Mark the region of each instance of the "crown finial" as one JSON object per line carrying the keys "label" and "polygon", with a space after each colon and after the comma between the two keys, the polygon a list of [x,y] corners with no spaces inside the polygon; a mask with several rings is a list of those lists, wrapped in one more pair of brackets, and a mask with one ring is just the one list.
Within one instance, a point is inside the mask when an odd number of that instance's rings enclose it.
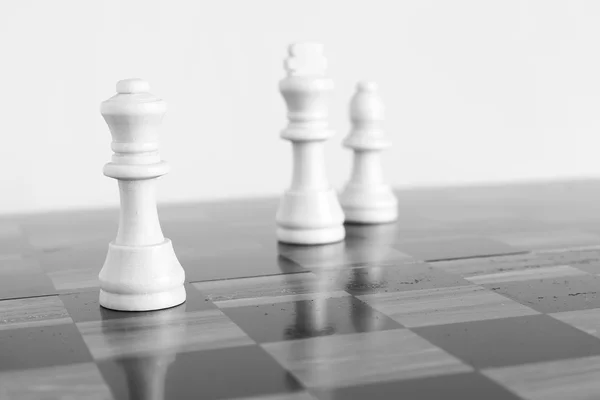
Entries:
{"label": "crown finial", "polygon": [[148,93],[150,90],[150,86],[148,82],[142,79],[136,78],[129,78],[131,79],[126,79],[118,81],[116,85],[116,89],[117,93],[121,94],[125,94]]}
{"label": "crown finial", "polygon": [[360,92],[374,92],[378,90],[378,86],[376,82],[367,80],[364,80],[357,83],[357,85],[356,90]]}
{"label": "crown finial", "polygon": [[364,80],[357,83],[356,87],[356,91],[351,100],[350,105],[350,115],[352,121],[357,122],[382,121],[384,118],[384,111],[385,113],[383,102],[378,92],[378,86],[376,82]]}
{"label": "crown finial", "polygon": [[327,58],[323,55],[324,51],[324,45],[319,43],[305,42],[301,43],[293,43],[288,48],[288,56],[284,62],[284,66],[289,75],[303,76],[316,75],[324,75],[327,68]]}

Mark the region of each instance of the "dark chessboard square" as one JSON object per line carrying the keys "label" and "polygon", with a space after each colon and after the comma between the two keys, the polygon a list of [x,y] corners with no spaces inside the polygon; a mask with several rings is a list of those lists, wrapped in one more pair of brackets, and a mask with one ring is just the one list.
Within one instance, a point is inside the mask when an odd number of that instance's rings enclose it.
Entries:
{"label": "dark chessboard square", "polygon": [[[420,263],[393,267],[378,267],[346,269],[341,271],[339,279],[343,284],[343,289],[354,295],[363,295],[386,292],[397,292],[415,290],[441,288],[469,285],[472,284],[459,276],[450,274],[435,268],[425,263]],[[315,271],[316,276],[320,275],[320,271]]]}
{"label": "dark chessboard square", "polygon": [[430,342],[477,368],[499,367],[570,358],[582,357],[600,354],[600,340],[546,315],[531,315],[518,317],[415,328],[411,329]]}
{"label": "dark chessboard square", "polygon": [[57,292],[49,278],[45,274],[41,273],[23,274],[18,274],[5,278],[1,277],[0,273],[0,300],[30,297],[50,295],[56,294]]}
{"label": "dark chessboard square", "polygon": [[44,252],[53,252],[92,246],[102,242],[106,247],[109,242],[115,238],[118,228],[119,210],[112,208],[92,211],[86,210],[56,212],[33,218],[23,224],[23,228],[32,247],[37,250]]}
{"label": "dark chessboard square", "polygon": [[298,381],[284,369],[259,346],[244,346],[233,348],[139,357],[115,359],[99,362],[98,366],[105,380],[110,387],[115,400],[129,400],[161,398],[182,400],[189,399],[199,399],[208,400],[259,397],[280,394],[298,393],[303,390]]}
{"label": "dark chessboard square", "polygon": [[[597,249],[591,256],[590,258],[584,259],[577,259],[569,264],[572,266],[595,275],[600,275],[600,257],[598,253],[600,253]],[[587,255],[593,252],[587,252],[586,256]]]}
{"label": "dark chessboard square", "polygon": [[327,297],[319,294],[310,300],[303,300],[288,302],[276,302],[250,306],[223,308],[222,311],[254,340],[260,343],[281,341],[340,334],[375,331],[402,328],[400,324],[356,298],[351,296],[345,295],[341,297]]}
{"label": "dark chessboard square", "polygon": [[42,251],[38,253],[38,258],[42,269],[47,272],[55,272],[84,269],[88,270],[92,270],[97,274],[102,268],[108,251],[109,241],[98,241],[93,243],[89,243],[85,245],[61,249]]}
{"label": "dark chessboard square", "polygon": [[566,276],[558,278],[532,279],[524,281],[501,283],[492,283],[483,285],[489,289],[502,294],[543,313],[550,313],[600,308],[600,277],[581,274],[583,275]]}
{"label": "dark chessboard square", "polygon": [[0,398],[4,400],[24,399],[35,400],[43,399],[47,400],[70,399],[107,400],[112,399],[109,387],[105,383],[95,363],[89,362],[87,363],[80,363],[23,370],[7,371],[0,371]]}
{"label": "dark chessboard square", "polygon": [[185,251],[179,251],[177,255],[186,273],[186,281],[191,282],[196,282],[223,279],[242,278],[283,274],[290,273],[305,272],[306,270],[293,261],[281,256],[271,249],[266,247],[265,248],[259,247],[246,250],[233,251],[211,256],[203,255],[199,250]]}
{"label": "dark chessboard square", "polygon": [[511,400],[523,400],[491,380],[477,373],[463,373],[389,382],[375,383],[358,386],[340,388],[332,390],[314,391],[319,400],[395,400],[400,399],[421,400],[460,399]]}
{"label": "dark chessboard square", "polygon": [[48,275],[58,292],[63,293],[76,293],[84,291],[93,291],[99,288],[99,282],[98,275],[103,266],[108,250],[108,241],[96,241],[96,242],[65,249],[43,251],[38,253],[38,257],[42,268]]}
{"label": "dark chessboard square", "polygon": [[7,256],[0,256],[0,300],[39,296],[56,294],[57,292],[50,279],[39,267],[36,260],[30,257],[24,258],[19,255],[11,255]]}
{"label": "dark chessboard square", "polygon": [[0,330],[0,371],[27,369],[86,362],[92,361],[92,357],[79,332],[74,324],[63,324],[50,326],[24,328],[8,330]]}
{"label": "dark chessboard square", "polygon": [[550,226],[536,232],[518,231],[513,233],[494,235],[493,237],[514,247],[530,251],[535,250],[562,249],[600,245],[600,235],[576,229],[570,229],[556,230]]}
{"label": "dark chessboard square", "polygon": [[[84,322],[124,318],[133,318],[155,314],[157,311],[131,312],[111,310],[100,306],[99,301],[99,290],[93,290],[79,293],[65,294],[59,296],[72,319],[75,323]],[[186,302],[179,306],[185,309],[186,312],[201,311],[211,309],[216,309],[216,306],[205,298],[199,291],[190,284],[185,283],[186,295]]]}
{"label": "dark chessboard square", "polygon": [[402,252],[424,261],[431,261],[457,259],[464,258],[489,256],[507,254],[515,254],[524,251],[521,249],[512,247],[500,241],[490,239],[483,237],[474,236],[472,237],[461,237],[422,239],[406,240],[402,239],[396,243],[394,247],[398,250]]}
{"label": "dark chessboard square", "polygon": [[22,229],[19,223],[6,221],[0,224],[0,255],[12,255],[28,253],[32,250],[30,245],[27,240],[27,238]]}

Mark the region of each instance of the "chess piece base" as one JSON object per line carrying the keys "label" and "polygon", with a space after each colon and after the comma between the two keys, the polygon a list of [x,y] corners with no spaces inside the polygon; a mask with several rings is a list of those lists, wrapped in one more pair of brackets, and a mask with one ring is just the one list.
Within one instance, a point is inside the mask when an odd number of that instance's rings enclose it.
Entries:
{"label": "chess piece base", "polygon": [[342,225],[338,227],[314,229],[294,229],[279,227],[277,229],[277,237],[279,241],[283,243],[307,245],[313,245],[334,243],[344,240],[345,234],[345,230]]}
{"label": "chess piece base", "polygon": [[340,202],[344,212],[346,222],[366,224],[372,224],[389,223],[397,220],[398,216],[398,206],[396,198],[389,186],[384,185],[373,188],[366,188],[359,185],[348,185],[340,196]]}
{"label": "chess piece base", "polygon": [[186,296],[184,285],[185,273],[176,257],[170,239],[165,239],[163,243],[146,246],[127,246],[110,243],[108,253],[103,267],[99,275],[100,285],[100,305],[106,308],[122,311],[145,311],[169,308],[185,302]]}
{"label": "chess piece base", "polygon": [[285,193],[281,201],[277,214],[277,237],[279,241],[284,243],[312,245],[332,243],[342,241],[345,237],[345,230],[343,226],[344,215],[337,198],[337,194],[334,189],[321,190],[297,191],[290,190]]}
{"label": "chess piece base", "polygon": [[385,206],[387,207],[370,208],[348,207],[344,207],[344,210],[347,222],[363,224],[377,224],[390,223],[396,221],[398,217],[397,206]]}

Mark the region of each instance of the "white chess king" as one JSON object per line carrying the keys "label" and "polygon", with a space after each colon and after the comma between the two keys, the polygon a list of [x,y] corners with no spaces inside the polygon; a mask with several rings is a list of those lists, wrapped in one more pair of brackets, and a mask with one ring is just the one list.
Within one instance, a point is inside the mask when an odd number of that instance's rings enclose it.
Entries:
{"label": "white chess king", "polygon": [[289,56],[285,61],[286,77],[279,82],[279,89],[287,105],[289,125],[281,132],[281,137],[292,142],[294,159],[292,183],[289,189],[283,195],[276,215],[278,240],[285,243],[311,245],[331,243],[343,240],[345,236],[343,212],[339,203],[335,189],[329,184],[326,175],[324,152],[324,142],[334,134],[328,126],[328,97],[333,88],[333,81],[325,76],[327,60],[323,55],[323,45],[314,43],[299,43],[289,46]]}
{"label": "white chess king", "polygon": [[347,222],[370,224],[375,223],[386,223],[395,221],[398,215],[397,206],[397,199],[390,187],[384,183],[380,157],[383,150],[391,147],[391,142],[387,139],[381,126],[384,119],[384,105],[377,91],[377,83],[366,81],[357,83],[356,92],[350,102],[350,116],[352,128],[349,134],[345,139],[343,145],[355,151],[351,176],[349,181],[340,195],[340,200]]}
{"label": "white chess king", "polygon": [[101,113],[109,127],[112,137],[113,160],[104,166],[104,175],[118,180],[121,204],[119,226],[116,239],[110,243],[106,260],[99,275],[100,285],[100,304],[106,308],[125,311],[138,311],[164,309],[183,303],[187,297],[184,286],[185,273],[174,252],[171,241],[163,236],[157,212],[155,193],[157,179],[168,172],[168,164],[160,159],[158,143],[159,128],[166,109],[166,103],[150,94],[148,82],[138,79],[126,79],[118,82],[116,86],[117,94],[101,104]]}

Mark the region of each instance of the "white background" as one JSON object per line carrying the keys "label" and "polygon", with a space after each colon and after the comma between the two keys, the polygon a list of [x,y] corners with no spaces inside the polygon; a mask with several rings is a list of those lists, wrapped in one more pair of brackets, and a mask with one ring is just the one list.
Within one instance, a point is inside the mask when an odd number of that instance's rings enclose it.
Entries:
{"label": "white background", "polygon": [[291,149],[278,135],[285,124],[285,107],[276,86],[284,74],[282,64],[289,42],[309,40],[323,42],[336,89],[331,105],[331,123],[338,133],[327,145],[328,174],[333,185],[340,188],[348,177],[351,157],[339,144],[349,129],[347,105],[357,79],[368,78],[378,82],[387,108],[386,128],[395,146],[383,155],[387,179],[396,186],[445,185],[600,175],[600,1],[451,0],[287,1],[280,0],[130,1],[48,1],[0,0],[0,178],[1,182],[0,213],[118,205],[117,182],[102,175],[103,165],[110,160],[110,134],[99,112],[99,103],[114,94],[116,80],[137,76],[150,81],[152,92],[169,103],[161,138],[161,155],[172,164],[172,172],[161,180],[159,200],[164,202],[280,194],[291,179]]}

